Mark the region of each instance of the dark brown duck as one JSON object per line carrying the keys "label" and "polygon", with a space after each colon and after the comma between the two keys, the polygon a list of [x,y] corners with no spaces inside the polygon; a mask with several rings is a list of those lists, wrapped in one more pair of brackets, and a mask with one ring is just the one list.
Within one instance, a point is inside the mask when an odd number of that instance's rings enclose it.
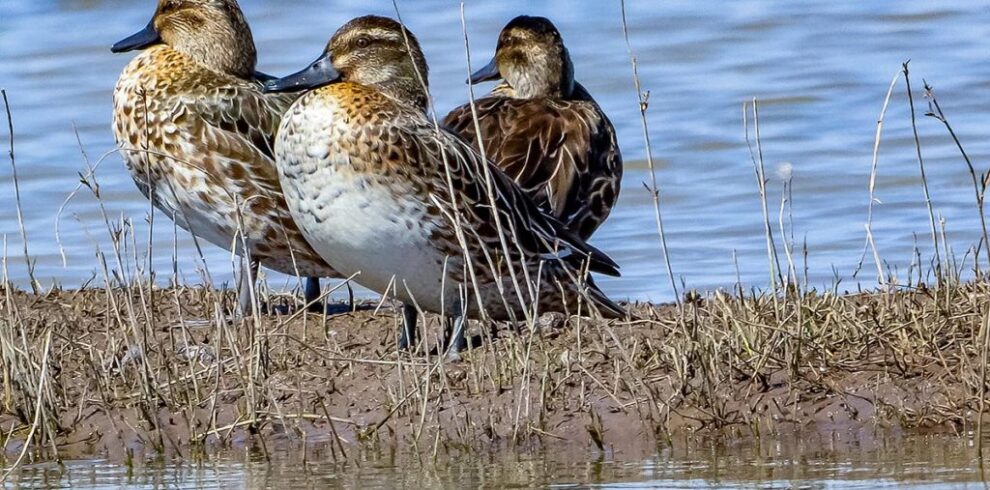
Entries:
{"label": "dark brown duck", "polygon": [[618,197],[622,172],[621,156],[612,124],[585,88],[575,81],[573,64],[559,32],[547,18],[519,16],[508,23],[500,34],[495,55],[489,64],[472,75],[470,83],[501,79],[501,83],[487,96],[476,101],[478,120],[475,125],[470,103],[450,111],[443,123],[477,145],[479,129],[485,155],[519,183],[538,204],[558,218],[587,240],[608,216]]}

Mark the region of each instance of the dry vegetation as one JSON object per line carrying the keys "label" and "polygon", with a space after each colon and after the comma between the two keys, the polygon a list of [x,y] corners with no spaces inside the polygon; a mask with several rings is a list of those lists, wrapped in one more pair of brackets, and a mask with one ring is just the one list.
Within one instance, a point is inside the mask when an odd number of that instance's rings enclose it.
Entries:
{"label": "dry vegetation", "polygon": [[[236,319],[228,313],[235,301],[231,294],[209,288],[156,287],[128,223],[105,222],[115,249],[99,252],[99,286],[73,291],[20,291],[7,280],[7,255],[0,290],[0,347],[2,378],[0,418],[0,456],[9,467],[26,462],[97,454],[124,461],[152,451],[184,458],[232,445],[324,444],[336,460],[368,446],[412,448],[422,458],[455,451],[481,451],[510,446],[648,453],[683,432],[765,437],[795,429],[919,428],[982,433],[990,326],[990,288],[981,271],[981,244],[973,248],[971,279],[962,282],[967,265],[936,256],[924,272],[920,261],[906,284],[892,280],[874,249],[879,291],[848,295],[813,290],[799,280],[793,240],[787,238],[789,199],[785,193],[776,221],[766,192],[756,100],[743,110],[764,215],[771,289],[761,293],[686,293],[676,305],[629,305],[637,319],[615,322],[546,316],[522,326],[473,324],[470,332],[480,339],[460,363],[448,363],[425,348],[414,354],[398,352],[394,333],[401,318],[390,303],[335,317],[303,314]],[[986,175],[976,171],[967,157],[982,223]],[[666,259],[659,186],[651,183],[660,242]],[[639,93],[643,130],[648,139],[648,94]],[[267,302],[294,302],[294,296],[270,294],[260,288]],[[89,171],[82,184],[99,199],[99,189]],[[931,115],[952,129],[935,104]],[[934,251],[941,250],[932,214]],[[431,332],[440,333],[439,321],[431,316]],[[873,247],[868,224],[866,251]],[[925,172],[919,143],[918,162]]]}
{"label": "dry vegetation", "polygon": [[234,444],[324,443],[341,459],[365,445],[415,448],[417,454],[536,446],[646,453],[684,431],[764,437],[795,429],[932,428],[961,432],[970,429],[979,412],[984,373],[982,359],[990,297],[986,283],[854,295],[816,294],[739,299],[723,294],[689,298],[682,307],[637,305],[638,321],[608,323],[583,319],[545,318],[540,332],[472,329],[476,335],[489,337],[458,363],[445,363],[439,355],[398,353],[393,336],[399,317],[389,310],[358,312],[327,319],[314,314],[229,322],[218,308],[234,299],[205,289],[148,290],[139,285],[33,295],[4,286],[2,300],[3,405],[0,420],[5,455],[16,457],[27,440],[32,460],[98,454],[121,460],[156,451],[181,457]]}

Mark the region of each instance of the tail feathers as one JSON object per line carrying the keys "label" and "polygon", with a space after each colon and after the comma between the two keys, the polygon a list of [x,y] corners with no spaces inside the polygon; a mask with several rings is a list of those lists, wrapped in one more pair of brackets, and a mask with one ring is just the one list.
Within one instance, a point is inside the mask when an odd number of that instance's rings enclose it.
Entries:
{"label": "tail feathers", "polygon": [[607,297],[603,291],[595,284],[593,280],[589,277],[586,284],[586,292],[591,301],[602,317],[609,319],[617,319],[629,317],[629,313],[622,307],[612,300]]}
{"label": "tail feathers", "polygon": [[590,250],[589,257],[591,261],[590,266],[590,271],[614,277],[620,277],[619,265],[607,255],[603,252],[596,248],[589,245],[587,246]]}
{"label": "tail feathers", "polygon": [[566,228],[562,227],[558,233],[572,249],[579,252],[571,256],[577,261],[582,262],[588,261],[589,271],[615,277],[621,277],[620,266],[610,257],[602,251],[586,242],[576,234]]}

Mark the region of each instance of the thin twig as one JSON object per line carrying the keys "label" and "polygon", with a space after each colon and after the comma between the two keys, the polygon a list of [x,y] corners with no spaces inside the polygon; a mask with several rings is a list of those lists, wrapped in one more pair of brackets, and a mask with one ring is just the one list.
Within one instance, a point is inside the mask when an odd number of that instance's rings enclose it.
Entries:
{"label": "thin twig", "polygon": [[758,100],[754,97],[751,102],[754,123],[755,149],[750,139],[748,120],[748,109],[747,104],[743,104],[743,115],[744,137],[746,141],[754,168],[758,186],[764,228],[771,288],[777,293],[778,285],[784,283],[780,273],[780,264],[778,259],[768,207],[765,170],[759,122]]}
{"label": "thin twig", "polygon": [[874,141],[869,186],[869,200],[867,212],[866,231],[867,239],[859,262],[852,275],[854,279],[862,268],[868,248],[872,250],[877,272],[878,284],[886,285],[886,275],[883,270],[879,252],[872,237],[872,229],[874,204],[880,201],[875,198],[875,193],[878,170],[878,162],[879,150],[885,115],[896,83],[903,71],[898,70],[891,81],[878,118]]}
{"label": "thin twig", "polygon": [[16,211],[19,228],[23,244],[23,252],[32,291],[36,294],[39,294],[41,287],[35,278],[34,273],[34,264],[30,256],[29,251],[28,238],[24,221],[16,163],[15,152],[15,143],[14,128],[11,111],[6,90],[0,89],[4,104],[8,124],[9,136],[9,157],[12,170],[12,176],[15,193]]}
{"label": "thin twig", "polygon": [[626,15],[625,0],[620,0],[621,13],[623,34],[633,73],[633,79],[639,105],[640,118],[645,146],[646,157],[651,179],[651,185],[647,187],[654,204],[654,215],[667,273],[676,302],[680,304],[681,300],[671,264],[661,210],[661,194],[657,179],[655,166],[652,153],[652,148],[647,114],[650,93],[643,91],[638,71],[638,63],[631,46]]}
{"label": "thin twig", "polygon": [[904,75],[909,102],[911,117],[911,121],[917,157],[925,200],[930,220],[930,231],[933,244],[934,258],[934,264],[936,280],[940,285],[943,279],[941,255],[939,247],[936,220],[927,180],[920,139],[917,127],[915,110],[913,102],[913,96],[910,83],[908,66],[910,59],[902,64],[902,70]]}
{"label": "thin twig", "polygon": [[[985,213],[986,174],[982,173],[978,176],[975,168],[970,158],[964,149],[959,139],[942,111],[934,94],[933,88],[925,80],[924,85],[926,97],[929,102],[929,112],[925,115],[935,118],[944,124],[966,163],[971,177],[981,225],[982,239],[981,246],[977,246],[974,257],[974,262],[976,266],[976,272],[979,273],[979,255],[981,247],[990,247],[990,241],[988,241],[988,231]],[[987,257],[988,265],[990,267],[990,249],[988,249]]]}

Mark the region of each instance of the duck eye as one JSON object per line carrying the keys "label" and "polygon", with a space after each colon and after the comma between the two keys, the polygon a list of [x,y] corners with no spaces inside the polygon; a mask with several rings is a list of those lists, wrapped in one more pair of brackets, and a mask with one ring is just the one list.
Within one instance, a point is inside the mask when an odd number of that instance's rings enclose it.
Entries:
{"label": "duck eye", "polygon": [[356,42],[355,42],[357,47],[359,48],[363,48],[367,47],[370,43],[370,40],[366,37],[362,36],[362,37],[357,38]]}

